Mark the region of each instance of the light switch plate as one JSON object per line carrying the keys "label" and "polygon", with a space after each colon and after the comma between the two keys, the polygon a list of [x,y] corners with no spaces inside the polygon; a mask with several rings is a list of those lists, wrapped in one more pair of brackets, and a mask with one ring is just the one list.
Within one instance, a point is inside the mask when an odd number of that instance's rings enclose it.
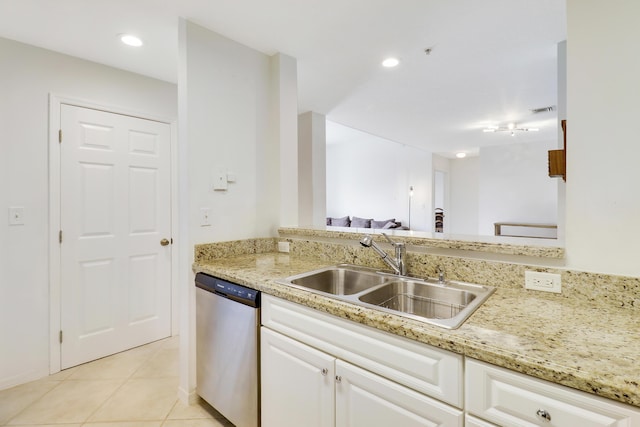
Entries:
{"label": "light switch plate", "polygon": [[224,191],[228,189],[227,179],[227,175],[226,172],[227,171],[219,170],[214,173],[213,184],[213,189],[216,191]]}
{"label": "light switch plate", "polygon": [[9,207],[9,225],[24,225],[24,207]]}
{"label": "light switch plate", "polygon": [[211,226],[211,208],[203,207],[201,208],[200,209],[200,224],[202,227],[207,226]]}

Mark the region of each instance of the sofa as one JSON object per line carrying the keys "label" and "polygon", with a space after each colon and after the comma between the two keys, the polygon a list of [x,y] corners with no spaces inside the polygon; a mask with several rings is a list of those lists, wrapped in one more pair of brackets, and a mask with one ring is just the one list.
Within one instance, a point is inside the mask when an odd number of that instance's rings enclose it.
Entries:
{"label": "sofa", "polygon": [[343,227],[360,228],[385,229],[407,230],[410,228],[403,226],[401,222],[395,220],[395,218],[383,220],[375,220],[371,218],[362,218],[354,216],[353,217],[347,216],[342,217],[326,217],[326,225],[329,226]]}

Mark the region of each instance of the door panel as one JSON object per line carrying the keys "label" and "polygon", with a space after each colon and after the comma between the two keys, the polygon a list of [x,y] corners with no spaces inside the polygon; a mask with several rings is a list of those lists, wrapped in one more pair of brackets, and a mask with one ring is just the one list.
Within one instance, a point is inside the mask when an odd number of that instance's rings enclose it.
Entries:
{"label": "door panel", "polygon": [[[79,266],[81,270],[79,275],[82,286],[80,289],[81,294],[78,300],[80,320],[80,324],[78,329],[79,335],[82,338],[112,330],[115,326],[115,316],[112,308],[115,304],[112,284],[115,278],[114,259],[107,259],[105,260],[99,260],[80,262]],[[88,306],[92,309],[87,310]]]}
{"label": "door panel", "polygon": [[61,229],[64,233],[61,248],[61,324],[64,337],[61,348],[61,365],[62,369],[166,337],[170,334],[170,308],[171,246],[160,246],[160,240],[171,238],[170,219],[170,128],[168,124],[85,108],[61,105],[61,126],[63,138],[61,145]]}

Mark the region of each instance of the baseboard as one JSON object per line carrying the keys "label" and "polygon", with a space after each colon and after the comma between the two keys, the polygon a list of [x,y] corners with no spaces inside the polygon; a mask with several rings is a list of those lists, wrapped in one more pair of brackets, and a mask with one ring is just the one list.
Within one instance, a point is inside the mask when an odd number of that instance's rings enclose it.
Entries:
{"label": "baseboard", "polygon": [[186,390],[179,386],[178,391],[178,397],[181,402],[190,405],[197,403],[199,399],[199,397],[197,394],[195,389],[191,391]]}
{"label": "baseboard", "polygon": [[20,374],[0,379],[0,390],[4,390],[13,387],[29,382],[33,381],[49,376],[48,368],[31,371]]}

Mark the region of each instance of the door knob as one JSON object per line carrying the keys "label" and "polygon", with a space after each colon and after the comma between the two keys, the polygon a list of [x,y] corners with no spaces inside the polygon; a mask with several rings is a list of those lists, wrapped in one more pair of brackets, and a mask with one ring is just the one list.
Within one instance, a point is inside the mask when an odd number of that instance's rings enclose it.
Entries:
{"label": "door knob", "polygon": [[161,246],[166,246],[170,244],[170,241],[165,238],[163,238],[160,242]]}

